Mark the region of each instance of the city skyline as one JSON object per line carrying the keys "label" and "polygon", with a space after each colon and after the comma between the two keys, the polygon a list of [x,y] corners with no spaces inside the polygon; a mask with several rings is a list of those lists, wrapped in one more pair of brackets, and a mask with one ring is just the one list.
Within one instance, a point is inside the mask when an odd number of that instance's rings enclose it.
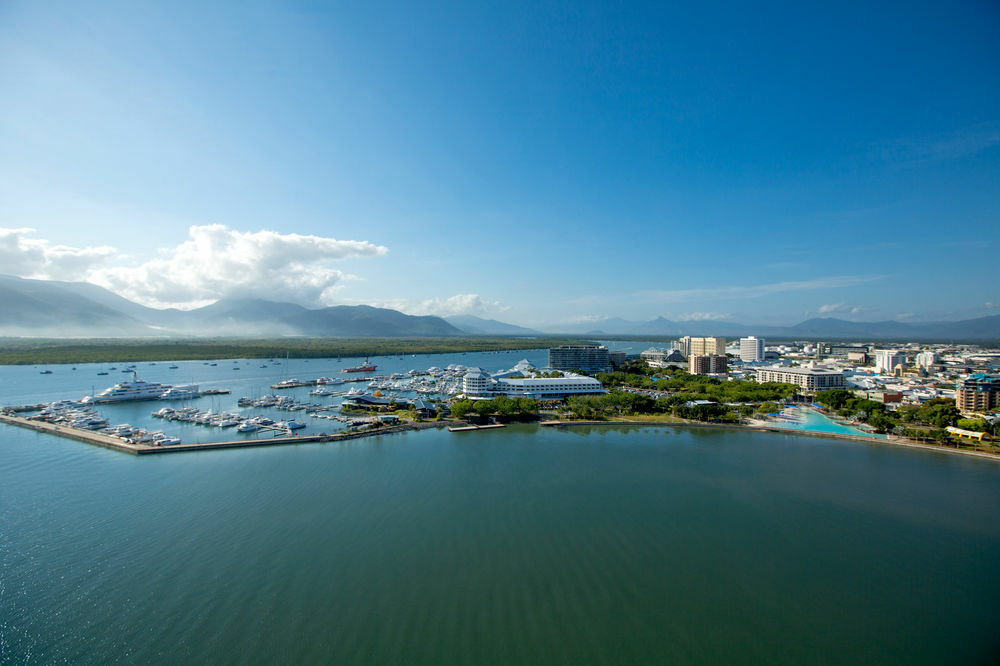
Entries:
{"label": "city skyline", "polygon": [[7,93],[0,119],[0,273],[47,279],[88,280],[146,305],[194,307],[222,298],[251,295],[309,305],[372,304],[415,314],[470,314],[540,328],[608,318],[784,324],[825,316],[861,321],[939,321],[1000,314],[994,276],[1000,224],[1000,82],[996,8],[984,5],[806,8],[791,4],[760,9],[530,5],[515,7],[277,8],[239,5],[159,8],[114,2],[98,7],[56,7],[14,2],[0,8],[0,83]]}

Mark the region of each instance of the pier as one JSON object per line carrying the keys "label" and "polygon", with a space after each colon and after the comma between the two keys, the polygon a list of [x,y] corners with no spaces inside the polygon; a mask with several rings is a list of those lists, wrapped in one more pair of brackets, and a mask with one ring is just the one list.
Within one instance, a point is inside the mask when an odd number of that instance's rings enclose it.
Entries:
{"label": "pier", "polygon": [[487,425],[470,425],[454,427],[449,427],[448,432],[462,432],[480,430],[502,428],[506,427],[505,424],[489,424]]}
{"label": "pier", "polygon": [[291,436],[160,446],[132,443],[114,436],[83,429],[68,427],[6,414],[0,414],[0,423],[29,429],[135,455],[140,455],[265,446],[344,441],[372,436],[432,428],[444,427],[446,423],[436,423],[426,422],[392,426],[358,432]]}

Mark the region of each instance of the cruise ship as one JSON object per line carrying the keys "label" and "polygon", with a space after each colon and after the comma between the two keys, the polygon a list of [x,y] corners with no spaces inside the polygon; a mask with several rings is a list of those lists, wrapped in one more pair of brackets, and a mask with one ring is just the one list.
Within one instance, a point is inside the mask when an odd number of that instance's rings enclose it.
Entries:
{"label": "cruise ship", "polygon": [[159,399],[171,386],[153,382],[148,382],[138,379],[137,374],[133,371],[133,380],[119,383],[92,396],[84,396],[81,402],[91,404],[140,400],[146,400]]}

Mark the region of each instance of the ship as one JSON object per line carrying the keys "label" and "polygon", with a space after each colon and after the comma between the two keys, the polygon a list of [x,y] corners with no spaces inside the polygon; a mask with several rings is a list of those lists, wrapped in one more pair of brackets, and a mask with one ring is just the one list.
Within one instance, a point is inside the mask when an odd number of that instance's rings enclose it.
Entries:
{"label": "ship", "polygon": [[342,372],[346,373],[361,372],[366,372],[375,371],[378,365],[374,364],[370,364],[369,360],[366,358],[365,362],[362,364],[348,368],[343,369]]}
{"label": "ship", "polygon": [[101,403],[159,399],[171,386],[153,382],[148,382],[138,379],[137,375],[133,370],[133,380],[119,383],[92,396],[85,396],[81,402],[90,404]]}

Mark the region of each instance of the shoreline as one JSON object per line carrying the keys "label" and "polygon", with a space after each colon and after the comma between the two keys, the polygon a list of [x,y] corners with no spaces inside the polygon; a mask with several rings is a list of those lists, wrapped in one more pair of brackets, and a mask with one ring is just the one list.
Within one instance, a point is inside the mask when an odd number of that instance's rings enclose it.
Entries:
{"label": "shoreline", "polygon": [[[22,417],[0,414],[0,423],[61,437],[134,455],[142,455],[299,444],[339,442],[376,436],[429,429],[452,428],[471,425],[463,421],[416,422],[363,431],[239,440],[160,446],[132,444],[113,436],[88,430],[29,420]],[[539,427],[621,426],[628,427],[668,427],[748,430],[795,436],[801,436],[897,446],[943,453],[960,454],[1000,462],[1000,454],[923,443],[892,435],[881,438],[855,435],[784,428],[764,425],[725,424],[674,421],[578,421],[543,420],[536,422]],[[459,431],[489,429],[489,427],[468,427]]]}
{"label": "shoreline", "polygon": [[134,455],[143,455],[201,451],[205,450],[243,448],[297,444],[338,442],[380,435],[436,428],[441,428],[463,422],[424,422],[412,423],[356,432],[345,432],[326,434],[278,437],[171,445],[167,446],[152,446],[144,444],[131,444],[119,438],[98,432],[47,423],[4,414],[0,414],[0,423],[61,437]]}
{"label": "shoreline", "polygon": [[914,448],[937,452],[965,455],[1000,462],[1000,452],[994,453],[927,444],[888,434],[884,439],[867,436],[783,428],[774,426],[666,421],[542,421],[538,425],[552,427],[597,426],[621,426],[676,427],[718,429],[730,429],[760,431],[788,435],[799,435],[811,437],[854,441],[872,444],[885,444],[902,447]]}

